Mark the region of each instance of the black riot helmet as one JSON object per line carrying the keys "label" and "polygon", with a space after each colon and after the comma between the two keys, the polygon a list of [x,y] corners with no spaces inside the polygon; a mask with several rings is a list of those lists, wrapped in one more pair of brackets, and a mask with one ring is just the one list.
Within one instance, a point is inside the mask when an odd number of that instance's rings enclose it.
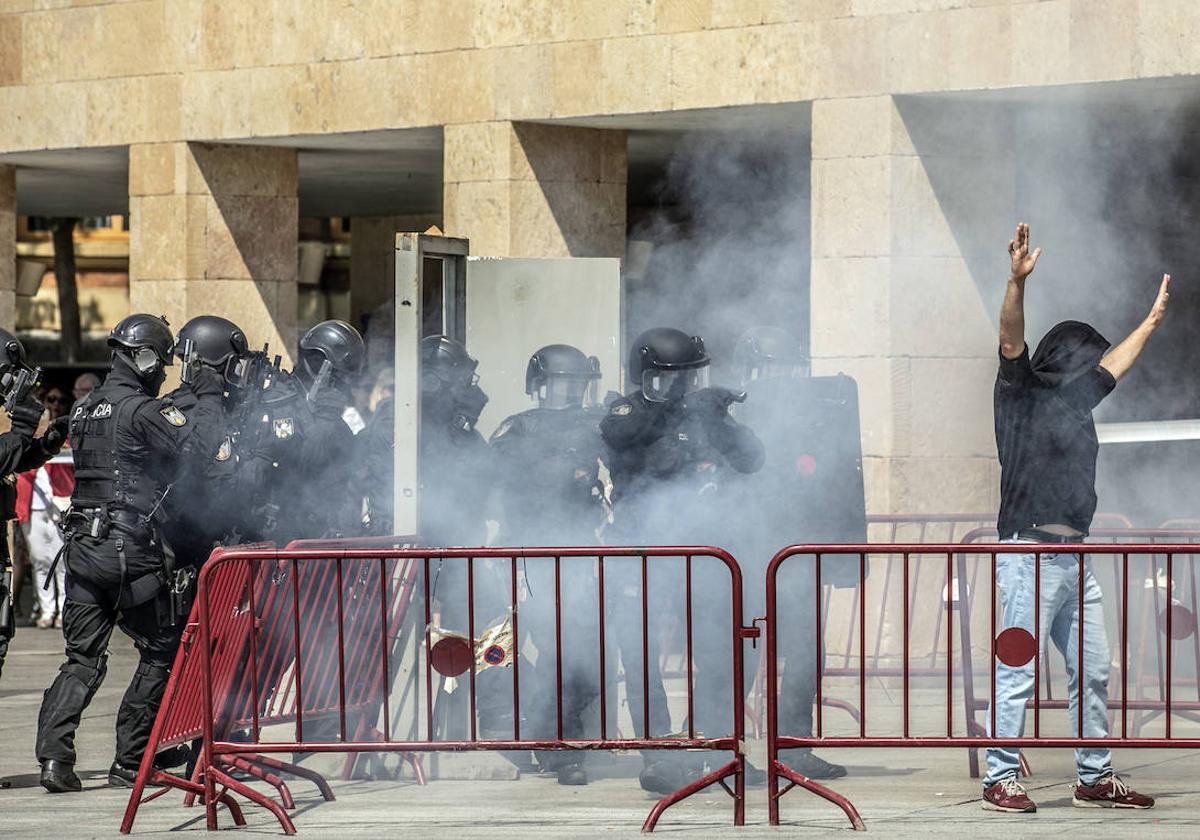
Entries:
{"label": "black riot helmet", "polygon": [[463,344],[444,335],[426,336],[420,343],[421,387],[422,413],[433,419],[447,419],[458,429],[472,429],[489,399],[478,385],[476,370],[478,362],[470,356]]}
{"label": "black riot helmet", "polygon": [[628,367],[630,382],[639,384],[645,399],[658,402],[681,399],[685,394],[708,387],[708,377],[710,360],[701,337],[693,336],[675,328],[657,327],[646,331],[637,338],[631,348]]}
{"label": "black riot helmet", "polygon": [[26,366],[26,357],[23,345],[15,335],[4,329],[0,329],[0,378],[17,368]]}
{"label": "black riot helmet", "polygon": [[775,378],[792,378],[808,376],[809,364],[798,340],[784,329],[772,326],[756,326],[746,331],[735,345],[733,359],[743,385],[756,380]]}
{"label": "black riot helmet", "polygon": [[168,323],[164,316],[155,316],[138,312],[123,319],[111,330],[107,343],[131,362],[134,368],[143,376],[151,375],[155,370],[171,365],[175,342]]}
{"label": "black riot helmet", "polygon": [[589,357],[573,346],[562,344],[553,344],[541,348],[532,355],[527,365],[525,390],[528,395],[535,397],[542,408],[557,409],[576,407],[596,402],[596,386],[601,376],[599,361],[596,357]]}
{"label": "black riot helmet", "polygon": [[360,372],[366,355],[365,345],[359,332],[352,325],[340,320],[328,320],[315,325],[304,335],[299,344],[300,360],[297,371],[308,387],[316,381],[328,362],[329,375],[335,380],[346,383]]}
{"label": "black riot helmet", "polygon": [[244,332],[233,322],[223,317],[212,315],[202,315],[191,319],[179,330],[176,348],[176,354],[182,359],[185,349],[186,342],[191,341],[194,360],[218,369],[224,369],[232,358],[239,358],[248,352],[248,345]]}

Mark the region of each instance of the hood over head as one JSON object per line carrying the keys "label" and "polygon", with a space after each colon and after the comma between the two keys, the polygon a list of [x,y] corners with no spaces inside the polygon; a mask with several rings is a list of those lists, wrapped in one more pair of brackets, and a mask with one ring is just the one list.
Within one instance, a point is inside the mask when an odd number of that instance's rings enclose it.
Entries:
{"label": "hood over head", "polygon": [[1049,387],[1062,387],[1096,367],[1111,345],[1098,331],[1088,324],[1076,321],[1063,321],[1051,328],[1041,340],[1031,359],[1031,365],[1036,376],[1043,385]]}

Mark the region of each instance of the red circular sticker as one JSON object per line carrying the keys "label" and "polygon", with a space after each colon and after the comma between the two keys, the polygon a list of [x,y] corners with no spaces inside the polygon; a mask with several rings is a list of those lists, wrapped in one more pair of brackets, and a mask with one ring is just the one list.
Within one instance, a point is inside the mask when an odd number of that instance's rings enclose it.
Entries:
{"label": "red circular sticker", "polygon": [[[1171,636],[1173,640],[1181,640],[1189,637],[1196,632],[1197,627],[1195,615],[1188,609],[1180,605],[1172,605],[1171,610]],[[1157,622],[1159,631],[1165,635],[1167,631],[1167,614],[1165,610],[1159,613]]]}
{"label": "red circular sticker", "polygon": [[434,644],[430,652],[430,661],[434,669],[444,676],[449,677],[456,677],[469,669],[472,661],[472,652],[470,644],[464,639],[453,637],[445,637]]}
{"label": "red circular sticker", "polygon": [[804,475],[813,475],[817,470],[817,461],[811,454],[805,454],[798,457],[795,462],[797,471]]}
{"label": "red circular sticker", "polygon": [[1036,642],[1032,634],[1023,628],[1011,627],[1002,631],[996,639],[995,649],[997,658],[1004,664],[1014,668],[1024,666],[1032,660],[1036,653]]}
{"label": "red circular sticker", "polygon": [[499,645],[491,645],[483,653],[483,660],[490,665],[496,666],[504,662],[506,655],[504,648]]}

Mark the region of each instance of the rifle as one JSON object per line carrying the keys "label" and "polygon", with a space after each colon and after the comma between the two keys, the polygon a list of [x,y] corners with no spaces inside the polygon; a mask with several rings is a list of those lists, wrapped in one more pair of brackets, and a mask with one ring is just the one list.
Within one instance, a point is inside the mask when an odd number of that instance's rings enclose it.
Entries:
{"label": "rifle", "polygon": [[27,398],[30,391],[40,384],[42,373],[42,367],[31,369],[22,365],[9,370],[0,380],[0,389],[3,389],[3,403],[6,410],[10,413]]}
{"label": "rifle", "polygon": [[182,384],[187,385],[191,383],[194,376],[195,345],[193,340],[185,338],[182,342],[181,365],[181,370],[180,379]]}
{"label": "rifle", "polygon": [[239,439],[243,435],[252,434],[251,449],[257,444],[257,435],[259,428],[260,407],[276,376],[280,373],[281,357],[276,355],[272,363],[269,356],[269,346],[265,343],[262,350],[249,353],[243,358],[242,369],[238,377],[237,386],[241,394],[235,426]]}

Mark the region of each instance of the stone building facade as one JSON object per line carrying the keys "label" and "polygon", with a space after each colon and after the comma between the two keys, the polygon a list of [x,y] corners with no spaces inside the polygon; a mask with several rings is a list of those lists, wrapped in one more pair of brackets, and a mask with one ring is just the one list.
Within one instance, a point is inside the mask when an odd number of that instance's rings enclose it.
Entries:
{"label": "stone building facade", "polygon": [[[1174,98],[1200,75],[1200,4],[1188,0],[262,0],[0,0],[0,323],[13,322],[15,217],[78,198],[91,212],[129,213],[131,306],[178,318],[209,311],[236,316],[256,340],[284,346],[295,340],[297,217],[305,208],[364,219],[354,230],[354,254],[377,253],[394,228],[377,218],[437,219],[448,234],[469,237],[476,253],[521,256],[624,256],[635,138],[653,132],[704,129],[727,121],[792,123],[797,141],[811,144],[810,346],[816,372],[846,371],[860,382],[870,506],[873,511],[992,509],[997,501],[990,396],[995,361],[994,307],[1003,278],[1003,246],[1021,203],[1021,125],[1035,107],[1053,108],[1061,90],[1118,110],[1147,91]],[[381,193],[380,184],[400,171],[416,188]]]}

